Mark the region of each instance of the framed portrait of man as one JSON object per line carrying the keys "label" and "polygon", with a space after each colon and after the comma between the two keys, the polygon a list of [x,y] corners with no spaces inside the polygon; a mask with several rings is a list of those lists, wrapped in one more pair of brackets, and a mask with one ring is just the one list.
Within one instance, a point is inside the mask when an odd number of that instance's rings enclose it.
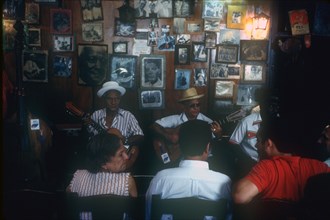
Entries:
{"label": "framed portrait of man", "polygon": [[165,87],[165,79],[166,67],[165,62],[166,64],[166,59],[165,55],[141,55],[140,57],[141,61],[140,65],[141,69],[140,74],[141,72],[141,88],[151,88],[164,89]]}

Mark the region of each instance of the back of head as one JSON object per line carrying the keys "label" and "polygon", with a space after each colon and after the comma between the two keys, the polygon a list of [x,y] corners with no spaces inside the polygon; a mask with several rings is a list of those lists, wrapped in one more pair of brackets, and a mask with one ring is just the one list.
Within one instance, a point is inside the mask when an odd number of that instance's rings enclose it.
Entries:
{"label": "back of head", "polygon": [[200,120],[189,120],[181,125],[180,127],[179,140],[180,148],[184,156],[195,156],[202,155],[202,154],[205,149],[207,145],[211,140],[212,136],[210,128],[210,126],[207,122]]}
{"label": "back of head", "polygon": [[86,166],[87,165],[86,169],[90,172],[92,173],[96,173],[100,171],[102,165],[109,161],[111,156],[115,156],[116,153],[120,146],[120,139],[117,135],[113,134],[110,134],[105,132],[105,133],[98,134],[93,137],[92,138],[89,142],[87,146],[86,157],[87,155],[87,162]]}

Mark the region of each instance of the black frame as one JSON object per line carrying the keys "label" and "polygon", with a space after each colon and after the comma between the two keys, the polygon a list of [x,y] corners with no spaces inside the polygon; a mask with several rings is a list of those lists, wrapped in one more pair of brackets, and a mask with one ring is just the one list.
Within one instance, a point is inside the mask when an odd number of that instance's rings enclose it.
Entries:
{"label": "black frame", "polygon": [[220,63],[236,63],[238,62],[238,58],[239,46],[237,45],[219,44],[216,47],[216,58],[215,62]]}
{"label": "black frame", "polygon": [[243,61],[266,61],[268,57],[268,40],[241,40],[240,43],[240,60]]}
{"label": "black frame", "polygon": [[175,48],[175,65],[186,65],[190,64],[191,48],[191,46],[189,45],[176,45]]}

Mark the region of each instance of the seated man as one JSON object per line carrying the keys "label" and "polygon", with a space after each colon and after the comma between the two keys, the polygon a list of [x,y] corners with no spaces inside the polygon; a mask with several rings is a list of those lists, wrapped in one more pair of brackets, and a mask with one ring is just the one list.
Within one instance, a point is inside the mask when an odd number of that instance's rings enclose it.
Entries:
{"label": "seated man", "polygon": [[231,180],[228,176],[221,173],[209,170],[209,165],[207,161],[210,149],[211,133],[210,126],[207,122],[200,120],[190,120],[180,125],[179,142],[184,159],[180,162],[179,167],[166,169],[158,172],[152,180],[146,194],[146,219],[150,219],[152,195],[160,195],[162,199],[190,197],[194,197],[216,201],[223,198],[228,199],[229,205],[231,202]]}

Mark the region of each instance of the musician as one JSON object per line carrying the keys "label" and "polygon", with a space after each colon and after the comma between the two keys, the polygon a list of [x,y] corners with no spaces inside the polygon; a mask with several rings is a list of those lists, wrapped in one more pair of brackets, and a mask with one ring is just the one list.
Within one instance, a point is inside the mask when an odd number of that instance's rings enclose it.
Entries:
{"label": "musician", "polygon": [[[144,134],[137,120],[134,115],[130,112],[119,107],[121,98],[125,93],[126,89],[120,86],[117,82],[113,81],[109,81],[104,83],[101,89],[97,93],[98,97],[102,98],[107,106],[95,111],[91,116],[91,120],[96,123],[105,130],[109,130],[111,128],[115,128],[119,130],[122,136],[123,141],[126,146],[130,146],[130,155],[136,158],[139,151],[138,146],[143,142],[144,138]],[[100,133],[94,128],[92,123],[89,123],[87,129],[91,135],[96,135],[94,134]]]}

